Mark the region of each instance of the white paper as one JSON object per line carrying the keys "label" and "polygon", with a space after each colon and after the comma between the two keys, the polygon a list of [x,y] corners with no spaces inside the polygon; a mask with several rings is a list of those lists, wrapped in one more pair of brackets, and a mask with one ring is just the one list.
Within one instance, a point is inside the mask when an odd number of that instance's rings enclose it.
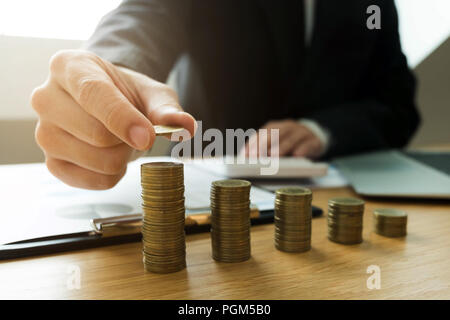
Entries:
{"label": "white paper", "polygon": [[[152,161],[171,161],[166,157],[140,158],[129,164],[127,174],[113,189],[101,191],[92,191],[69,187],[51,175],[44,164],[34,164],[6,165],[0,166],[0,193],[1,197],[0,222],[0,244],[21,240],[61,234],[91,231],[90,219],[111,217],[121,215],[140,213],[141,194],[140,179],[140,163]],[[186,207],[189,212],[194,213],[199,210],[204,210],[209,207],[209,196],[211,182],[222,178],[210,174],[188,164],[185,167],[185,187]],[[251,201],[261,210],[273,209],[274,197],[272,193],[256,188],[252,188],[251,195]]]}

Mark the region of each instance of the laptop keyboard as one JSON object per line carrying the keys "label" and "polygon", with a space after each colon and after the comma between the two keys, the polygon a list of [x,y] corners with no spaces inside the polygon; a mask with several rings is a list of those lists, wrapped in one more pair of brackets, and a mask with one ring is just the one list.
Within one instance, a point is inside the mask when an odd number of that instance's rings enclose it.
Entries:
{"label": "laptop keyboard", "polygon": [[404,154],[409,157],[415,160],[431,167],[450,176],[450,152],[423,152],[405,151]]}

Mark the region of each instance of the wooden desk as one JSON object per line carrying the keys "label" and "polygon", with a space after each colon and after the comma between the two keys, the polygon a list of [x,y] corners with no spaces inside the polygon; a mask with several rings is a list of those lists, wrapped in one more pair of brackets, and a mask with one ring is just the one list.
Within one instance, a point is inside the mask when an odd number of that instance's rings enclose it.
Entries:
{"label": "wooden desk", "polygon": [[[364,219],[364,242],[359,245],[348,246],[332,243],[326,237],[326,217],[313,219],[312,250],[301,254],[290,254],[277,251],[273,244],[273,225],[256,226],[252,228],[252,259],[246,262],[235,264],[217,263],[212,260],[209,234],[187,235],[187,269],[174,274],[160,275],[145,272],[142,263],[141,243],[134,243],[0,263],[0,298],[111,299],[398,299],[425,298],[450,299],[450,202],[403,201],[367,201]],[[372,233],[372,210],[378,207],[394,207],[406,210],[409,215],[407,238],[401,239],[385,238]],[[356,196],[349,188],[315,191],[313,201],[315,205],[326,208],[328,198],[336,196]],[[381,289],[368,290],[366,283],[369,275],[365,272],[370,264],[381,267]],[[78,266],[81,273],[81,288],[69,290],[67,283]]]}

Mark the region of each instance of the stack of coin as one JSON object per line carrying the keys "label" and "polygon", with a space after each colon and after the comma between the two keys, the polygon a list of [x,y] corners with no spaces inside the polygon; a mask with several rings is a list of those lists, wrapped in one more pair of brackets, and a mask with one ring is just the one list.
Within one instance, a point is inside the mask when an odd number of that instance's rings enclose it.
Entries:
{"label": "stack of coin", "polygon": [[343,244],[357,244],[362,242],[363,215],[364,211],[364,201],[354,198],[334,198],[329,200],[328,205],[328,237],[331,241]]}
{"label": "stack of coin", "polygon": [[211,227],[212,255],[215,260],[223,262],[241,262],[249,259],[251,254],[250,245],[250,193],[251,183],[244,180],[232,180],[221,180],[212,182],[210,199],[211,201]]}
{"label": "stack of coin", "polygon": [[185,234],[184,230],[185,224],[184,187],[184,183],[183,164],[170,162],[152,162],[141,165],[142,204],[143,212],[143,224],[142,229],[144,265],[147,271],[158,273],[167,273],[179,271],[186,267],[185,241]]}
{"label": "stack of coin", "polygon": [[294,187],[280,188],[276,191],[275,208],[275,247],[279,250],[286,252],[304,252],[310,250],[311,246],[311,224],[312,210],[311,205],[312,197],[312,193],[308,188]]}
{"label": "stack of coin", "polygon": [[374,210],[374,215],[373,213],[375,231],[377,234],[388,237],[402,237],[406,235],[407,231],[407,215],[404,211],[396,209],[387,208],[383,208]]}

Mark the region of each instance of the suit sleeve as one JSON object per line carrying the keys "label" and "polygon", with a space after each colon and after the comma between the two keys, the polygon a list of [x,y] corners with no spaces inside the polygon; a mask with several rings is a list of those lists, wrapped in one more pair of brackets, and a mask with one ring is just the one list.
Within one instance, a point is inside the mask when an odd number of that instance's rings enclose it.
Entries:
{"label": "suit sleeve", "polygon": [[159,81],[165,81],[174,63],[186,45],[186,29],[188,21],[189,1],[159,0],[125,0],[114,10],[105,16],[100,22],[90,39],[85,43],[84,48],[115,64],[121,65],[147,75]]}
{"label": "suit sleeve", "polygon": [[337,156],[357,152],[362,152],[375,149],[398,148],[404,147],[410,139],[418,126],[420,119],[415,103],[415,95],[416,81],[407,64],[406,58],[402,52],[399,38],[397,13],[393,1],[386,1],[381,10],[382,15],[381,22],[381,30],[374,30],[370,32],[380,32],[372,53],[365,76],[365,82],[361,86],[361,98],[321,110],[313,113],[307,117],[316,121],[330,132],[331,139],[329,148],[325,157]]}

